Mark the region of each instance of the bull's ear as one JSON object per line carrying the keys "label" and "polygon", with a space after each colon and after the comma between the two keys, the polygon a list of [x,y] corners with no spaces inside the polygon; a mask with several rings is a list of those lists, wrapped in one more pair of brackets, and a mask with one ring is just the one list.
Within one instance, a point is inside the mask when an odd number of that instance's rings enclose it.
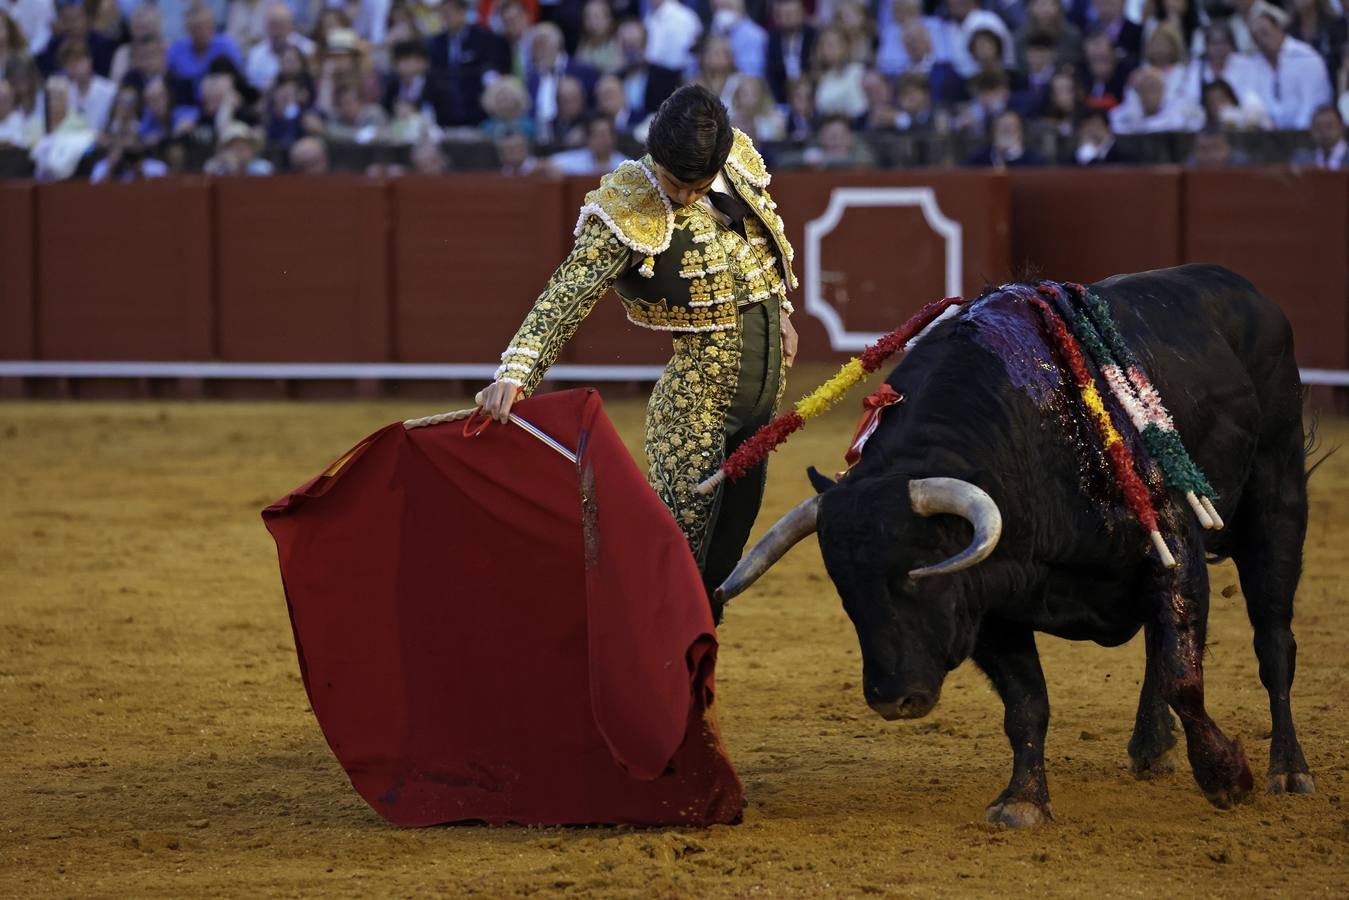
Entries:
{"label": "bull's ear", "polygon": [[808,477],[817,494],[821,494],[834,487],[838,482],[821,473],[814,466],[810,466],[807,471]]}

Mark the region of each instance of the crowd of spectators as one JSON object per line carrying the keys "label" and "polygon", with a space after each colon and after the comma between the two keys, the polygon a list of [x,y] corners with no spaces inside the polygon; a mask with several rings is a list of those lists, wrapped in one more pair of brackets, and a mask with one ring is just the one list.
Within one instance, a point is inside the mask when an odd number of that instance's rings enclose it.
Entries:
{"label": "crowd of spectators", "polygon": [[945,154],[909,154],[904,160],[1003,167],[1136,162],[1126,143],[1135,135],[1183,135],[1193,165],[1241,163],[1239,134],[1296,134],[1300,165],[1348,167],[1344,121],[1349,112],[1349,68],[1343,0],[1288,0],[1285,8],[1263,0],[203,0],[0,0],[0,151],[23,154],[41,179],[131,180],[182,170],[232,176],[329,172],[340,153],[344,165],[378,174],[445,172],[459,156],[509,174],[594,174],[639,151],[653,111],[679,84],[695,80],[723,98],[734,124],[754,137],[779,166],[850,167],[877,164],[877,147],[898,139],[946,147]]}

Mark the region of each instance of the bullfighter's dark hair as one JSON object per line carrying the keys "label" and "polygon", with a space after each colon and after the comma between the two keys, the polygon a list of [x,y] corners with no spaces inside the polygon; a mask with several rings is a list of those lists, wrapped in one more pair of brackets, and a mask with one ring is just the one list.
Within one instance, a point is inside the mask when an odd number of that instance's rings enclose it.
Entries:
{"label": "bullfighter's dark hair", "polygon": [[647,147],[653,159],[678,180],[687,183],[701,182],[714,175],[724,166],[733,142],[733,134],[725,107],[717,97],[701,85],[685,85],[674,92],[659,107],[648,132]]}

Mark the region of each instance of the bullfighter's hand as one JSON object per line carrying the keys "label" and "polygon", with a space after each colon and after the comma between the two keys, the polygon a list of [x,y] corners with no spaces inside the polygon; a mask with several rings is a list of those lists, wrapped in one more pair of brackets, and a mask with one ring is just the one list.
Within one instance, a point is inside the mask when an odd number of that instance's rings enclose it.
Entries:
{"label": "bullfighter's hand", "polygon": [[497,381],[490,385],[478,394],[476,398],[483,411],[494,420],[503,424],[507,422],[513,405],[523,391],[520,386],[509,382]]}
{"label": "bullfighter's hand", "polygon": [[792,366],[798,349],[798,335],[788,316],[782,316],[781,321],[781,327],[784,361],[787,366]]}

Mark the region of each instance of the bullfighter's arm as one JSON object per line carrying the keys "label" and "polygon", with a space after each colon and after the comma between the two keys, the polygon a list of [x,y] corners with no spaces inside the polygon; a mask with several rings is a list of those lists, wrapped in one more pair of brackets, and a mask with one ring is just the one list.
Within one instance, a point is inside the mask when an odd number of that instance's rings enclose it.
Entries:
{"label": "bullfighter's arm", "polygon": [[567,341],[613,283],[632,262],[632,253],[598,217],[591,217],[585,224],[570,253],[554,273],[502,356],[502,364],[496,374],[496,381],[520,386],[524,395],[532,393]]}

